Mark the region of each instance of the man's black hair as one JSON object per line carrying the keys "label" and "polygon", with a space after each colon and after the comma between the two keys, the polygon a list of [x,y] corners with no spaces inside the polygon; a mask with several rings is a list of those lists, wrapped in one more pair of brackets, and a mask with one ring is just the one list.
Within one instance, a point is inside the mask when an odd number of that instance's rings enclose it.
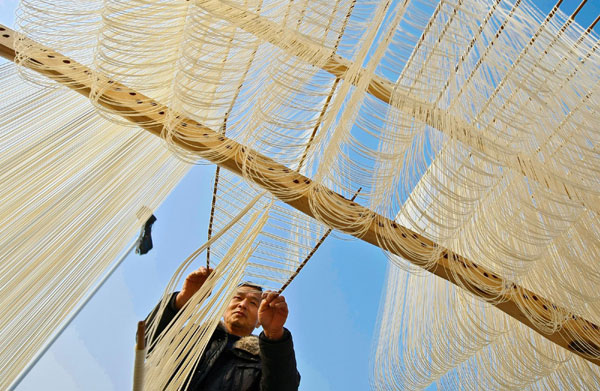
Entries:
{"label": "man's black hair", "polygon": [[240,287],[245,286],[253,288],[261,292],[263,292],[263,288],[261,286],[251,282],[246,281],[241,283],[237,286]]}

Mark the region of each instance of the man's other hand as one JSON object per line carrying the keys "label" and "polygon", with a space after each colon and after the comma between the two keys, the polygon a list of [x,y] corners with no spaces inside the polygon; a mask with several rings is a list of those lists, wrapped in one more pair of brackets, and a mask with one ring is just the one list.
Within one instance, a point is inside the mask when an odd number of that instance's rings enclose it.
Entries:
{"label": "man's other hand", "polygon": [[270,340],[280,340],[283,336],[283,327],[288,315],[288,307],[284,297],[273,291],[267,291],[262,294],[262,301],[258,313],[259,322],[262,326],[266,337]]}
{"label": "man's other hand", "polygon": [[212,268],[201,267],[194,271],[187,276],[184,282],[182,290],[178,294],[175,300],[175,304],[177,309],[181,309],[187,302],[202,286],[213,271]]}

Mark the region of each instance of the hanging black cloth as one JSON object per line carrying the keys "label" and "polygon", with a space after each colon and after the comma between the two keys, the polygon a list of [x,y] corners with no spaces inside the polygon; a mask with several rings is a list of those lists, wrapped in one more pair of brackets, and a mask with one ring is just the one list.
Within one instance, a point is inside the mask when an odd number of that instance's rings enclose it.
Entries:
{"label": "hanging black cloth", "polygon": [[151,235],[151,230],[152,226],[157,219],[153,214],[152,214],[141,229],[140,235],[137,241],[136,246],[136,253],[142,255],[148,253],[153,247]]}

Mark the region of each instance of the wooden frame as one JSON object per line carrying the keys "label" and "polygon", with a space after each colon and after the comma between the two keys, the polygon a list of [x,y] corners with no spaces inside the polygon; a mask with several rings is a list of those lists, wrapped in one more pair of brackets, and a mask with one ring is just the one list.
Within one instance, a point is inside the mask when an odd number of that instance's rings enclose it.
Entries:
{"label": "wooden frame", "polygon": [[[578,316],[535,293],[508,280],[440,246],[419,234],[340,195],[321,185],[315,184],[308,178],[188,118],[179,118],[176,137],[172,140],[180,147],[193,152],[247,179],[276,194],[284,192],[295,195],[282,200],[291,206],[333,228],[343,231],[349,216],[371,216],[367,230],[358,235],[355,231],[346,231],[351,235],[400,256],[422,268],[423,261],[437,255],[437,261],[426,270],[467,290],[483,300],[494,301],[491,292],[498,292],[505,288],[510,287],[502,302],[493,304],[505,313],[529,327],[549,340],[594,364],[600,365],[600,327]],[[87,97],[92,89],[93,77],[111,87],[96,98],[99,104],[155,135],[160,137],[169,108],[115,81],[94,73],[86,66],[17,34],[6,26],[0,25],[0,56],[15,61],[15,39],[25,40],[41,54],[35,58],[21,59],[19,63],[71,88]],[[527,310],[539,319],[567,318],[560,330],[549,334],[530,321],[519,302],[528,301]],[[326,192],[333,196],[328,201],[314,195],[320,192]],[[348,211],[349,215],[341,216],[333,212],[341,206]],[[202,135],[202,140],[188,141],[186,135]],[[383,243],[403,243],[392,248],[384,248]],[[322,213],[315,215],[311,204],[317,206]]]}

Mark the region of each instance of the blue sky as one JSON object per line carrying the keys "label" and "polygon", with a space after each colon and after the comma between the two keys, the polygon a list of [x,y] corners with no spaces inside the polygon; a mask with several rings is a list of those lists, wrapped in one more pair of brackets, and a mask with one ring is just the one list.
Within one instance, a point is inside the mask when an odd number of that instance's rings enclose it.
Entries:
{"label": "blue sky", "polygon": [[[143,319],[159,298],[164,287],[178,264],[205,241],[214,166],[195,166],[164,203],[155,213],[158,219],[153,230],[154,250],[144,256],[130,255],[44,356],[17,389],[22,390],[131,390],[135,326],[138,320]],[[287,325],[293,333],[299,369],[302,376],[301,390],[365,390],[369,388],[368,382],[373,335],[387,260],[379,249],[340,234],[333,234],[325,243],[285,293],[291,311]],[[18,1],[0,0],[0,23],[14,27],[14,10]],[[578,20],[585,28],[600,11],[598,0],[592,0]],[[562,8],[566,13],[575,8],[579,0],[566,0]],[[554,1],[536,0],[542,10],[548,10]]]}

